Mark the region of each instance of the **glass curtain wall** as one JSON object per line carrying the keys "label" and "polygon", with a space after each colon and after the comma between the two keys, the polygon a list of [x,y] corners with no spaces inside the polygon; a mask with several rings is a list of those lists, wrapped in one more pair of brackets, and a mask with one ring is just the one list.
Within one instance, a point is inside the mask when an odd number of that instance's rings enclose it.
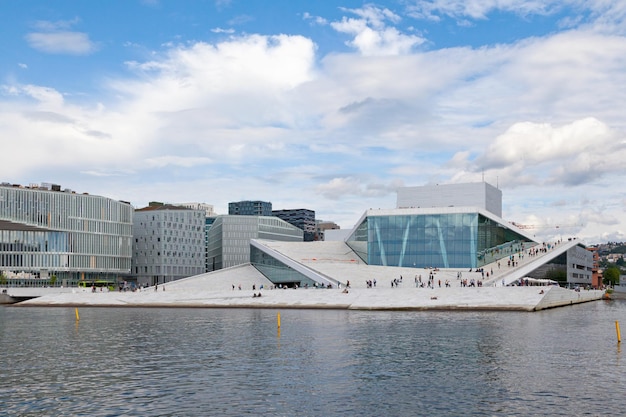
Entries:
{"label": "glass curtain wall", "polygon": [[356,229],[346,243],[367,263],[373,265],[424,268],[432,267],[447,268],[476,268],[494,260],[507,256],[514,250],[520,250],[528,240],[508,228],[477,213],[457,213],[451,214],[376,216],[367,217]]}
{"label": "glass curtain wall", "polygon": [[309,278],[253,246],[250,246],[250,258],[251,264],[274,284],[283,286],[292,287],[296,285],[300,287],[311,287],[315,286],[315,282]]}
{"label": "glass curtain wall", "polygon": [[0,268],[8,274],[19,274],[36,278],[53,275],[67,286],[86,279],[115,279],[130,272],[132,227],[132,205],[103,197],[67,192],[11,187],[0,187]]}

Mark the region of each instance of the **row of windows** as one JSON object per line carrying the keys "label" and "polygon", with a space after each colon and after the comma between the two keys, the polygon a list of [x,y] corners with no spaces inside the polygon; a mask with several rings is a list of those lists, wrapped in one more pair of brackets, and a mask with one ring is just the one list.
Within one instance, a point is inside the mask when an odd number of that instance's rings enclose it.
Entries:
{"label": "row of windows", "polygon": [[[166,251],[168,252],[163,252],[163,256],[181,258],[189,258],[204,257],[204,251],[196,251],[194,252],[184,251],[179,252],[175,251]],[[146,251],[148,252],[140,251],[135,251],[135,258],[143,258],[148,257],[157,259],[157,258],[161,257],[161,252],[156,252],[156,257],[154,251]]]}
{"label": "row of windows", "polygon": [[135,212],[135,218],[155,221],[167,221],[177,223],[182,223],[199,222],[204,223],[206,216],[204,210],[182,210],[178,211],[168,210],[164,210],[160,211],[155,211],[150,213],[146,213],[141,211]]}
{"label": "row of windows", "polygon": [[34,271],[42,269],[47,269],[51,270],[60,269],[67,269],[76,271],[93,270],[126,272],[130,270],[131,261],[130,258],[123,258],[111,256],[80,255],[40,253],[0,253],[0,265],[5,269],[29,271]]}
{"label": "row of windows", "polygon": [[157,222],[155,227],[152,222],[146,223],[141,222],[137,222],[134,226],[136,230],[145,229],[152,229],[175,230],[175,229],[197,231],[204,230],[204,223],[199,221],[190,221],[196,225],[194,225],[187,223],[176,223],[172,224],[171,222],[163,223],[163,228],[161,228],[161,222]]}
{"label": "row of windows", "polygon": [[160,239],[162,237],[173,236],[177,237],[179,236],[184,237],[189,236],[198,238],[205,236],[204,231],[199,232],[197,231],[188,231],[168,230],[160,230],[147,229],[143,230],[135,230],[134,236],[137,238],[149,238],[151,239],[155,236]]}
{"label": "row of windows", "polygon": [[136,266],[132,269],[136,275],[143,274],[153,275],[156,274],[160,275],[163,274],[169,276],[190,276],[199,274],[204,272],[202,267],[188,266],[167,265],[165,266],[157,265],[155,266]]}
{"label": "row of windows", "polygon": [[128,257],[131,255],[130,241],[130,237],[113,236],[98,234],[67,232],[45,231],[16,231],[0,230],[0,252],[42,252],[65,253],[75,253],[105,255]]}
{"label": "row of windows", "polygon": [[[132,226],[132,218],[133,208],[129,204],[120,202],[103,197],[41,190],[0,187],[0,217],[11,221],[62,230],[85,230],[85,226],[92,230],[96,228],[104,232],[120,234],[130,234]],[[100,224],[90,223],[85,225],[84,220],[91,220]],[[119,233],[115,228],[120,228]]]}
{"label": "row of windows", "polygon": [[205,260],[204,256],[192,257],[188,258],[166,257],[157,258],[153,257],[147,257],[138,255],[133,261],[132,264],[135,265],[150,265],[148,264],[157,265],[204,265]]}
{"label": "row of windows", "polygon": [[151,247],[153,249],[158,248],[156,247],[167,249],[180,249],[178,248],[187,249],[188,246],[190,250],[194,249],[199,250],[197,249],[203,250],[205,245],[203,240],[181,239],[180,243],[157,243],[157,244],[145,242],[135,242],[134,249],[147,249]]}
{"label": "row of windows", "polygon": [[206,240],[203,235],[198,235],[194,236],[188,237],[183,236],[179,238],[178,236],[171,236],[163,238],[159,237],[148,236],[150,237],[140,236],[135,238],[135,243],[144,242],[161,242],[162,240],[165,242],[179,242],[183,243],[200,242],[200,241],[204,242]]}

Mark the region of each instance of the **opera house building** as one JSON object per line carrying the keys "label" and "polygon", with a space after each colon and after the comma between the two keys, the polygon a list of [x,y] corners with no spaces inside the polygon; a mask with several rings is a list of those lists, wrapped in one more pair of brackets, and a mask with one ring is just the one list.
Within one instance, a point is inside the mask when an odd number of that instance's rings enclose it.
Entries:
{"label": "opera house building", "polygon": [[[376,278],[389,280],[403,276],[412,280],[418,276],[426,278],[431,269],[455,271],[449,277],[472,271],[474,275],[486,281],[494,267],[504,269],[524,255],[556,247],[535,240],[531,234],[502,219],[502,192],[486,182],[472,183],[399,188],[396,209],[367,209],[347,237],[339,241],[297,243],[256,240],[251,241],[251,264],[273,282],[297,286],[339,285],[348,281],[361,282]],[[551,250],[552,256],[542,256],[542,263],[559,261],[568,269],[568,280],[591,283],[592,255],[579,242],[569,241],[559,246],[558,250]],[[528,267],[511,270],[512,274],[496,274],[508,285],[523,277],[533,276],[542,277],[542,265],[529,264]]]}

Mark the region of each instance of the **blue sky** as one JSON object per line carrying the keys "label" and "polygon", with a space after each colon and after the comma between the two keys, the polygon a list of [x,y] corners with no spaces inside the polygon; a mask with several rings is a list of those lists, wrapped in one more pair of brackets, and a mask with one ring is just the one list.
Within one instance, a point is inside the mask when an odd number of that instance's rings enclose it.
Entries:
{"label": "blue sky", "polygon": [[224,214],[229,201],[256,199],[271,201],[276,209],[305,207],[315,210],[318,217],[351,228],[366,208],[393,208],[396,187],[485,180],[503,189],[504,219],[536,226],[535,233],[544,239],[574,234],[590,243],[626,239],[625,193],[622,189],[626,149],[623,107],[626,97],[626,1],[594,0],[483,0],[305,1],[217,0],[195,1],[99,1],[0,1],[0,135],[3,145],[0,181],[24,184],[48,182],[79,191],[125,200],[140,208],[150,201],[209,203]]}

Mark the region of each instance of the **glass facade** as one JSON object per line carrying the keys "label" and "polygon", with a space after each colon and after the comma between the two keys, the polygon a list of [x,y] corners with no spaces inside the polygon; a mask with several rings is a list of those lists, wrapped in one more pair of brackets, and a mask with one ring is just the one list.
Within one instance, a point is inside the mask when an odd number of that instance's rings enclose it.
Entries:
{"label": "glass facade", "polygon": [[503,225],[477,213],[454,213],[450,214],[424,214],[369,216],[358,226],[346,242],[364,262],[371,265],[424,268],[428,267],[451,268],[476,268],[498,259],[508,256],[511,252],[520,248],[529,240]]}
{"label": "glass facade", "polygon": [[295,226],[304,231],[304,241],[314,241],[316,229],[315,211],[308,209],[286,209],[282,210],[273,210],[271,214]]}
{"label": "glass facade", "polygon": [[255,247],[251,245],[250,261],[253,266],[273,283],[277,285],[292,287],[296,285],[300,287],[314,286],[316,282]]}
{"label": "glass facade", "polygon": [[16,275],[32,278],[55,278],[56,285],[76,285],[79,281],[104,279],[113,281],[130,273],[132,236],[132,217],[133,209],[130,204],[103,197],[64,191],[53,191],[43,188],[29,188],[9,186],[0,186],[0,268],[7,276]]}
{"label": "glass facade", "polygon": [[229,215],[237,215],[260,216],[272,216],[272,202],[256,201],[241,201],[237,202],[229,202]]}
{"label": "glass facade", "polygon": [[303,231],[292,225],[276,217],[270,216],[251,216],[230,215],[226,216],[218,216],[208,232],[207,245],[207,264],[208,272],[243,264],[250,262],[250,239],[261,239],[281,241],[303,241]]}

